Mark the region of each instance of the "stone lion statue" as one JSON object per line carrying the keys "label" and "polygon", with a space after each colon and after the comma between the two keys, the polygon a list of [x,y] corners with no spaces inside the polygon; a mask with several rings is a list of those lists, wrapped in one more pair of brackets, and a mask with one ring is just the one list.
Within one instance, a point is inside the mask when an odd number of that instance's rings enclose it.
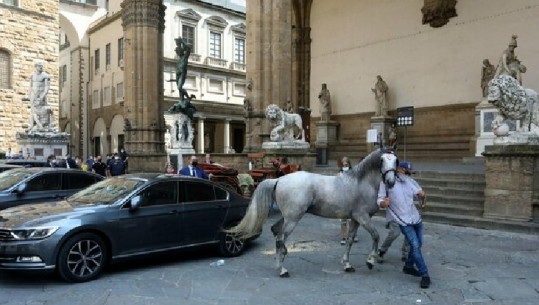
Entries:
{"label": "stone lion statue", "polygon": [[531,89],[526,89],[522,87],[517,79],[508,75],[501,75],[489,81],[489,87],[487,99],[492,104],[497,107],[500,113],[492,123],[493,130],[501,125],[506,119],[521,120],[521,125],[520,132],[532,131],[539,136],[539,104],[537,92]]}
{"label": "stone lion statue", "polygon": [[[272,122],[275,127],[272,130],[270,134],[270,140],[275,142],[300,140],[301,142],[305,142],[305,134],[304,130],[302,126],[302,120],[300,114],[291,114],[286,112],[281,109],[275,104],[270,104],[267,108],[265,113],[267,118]],[[296,127],[301,132],[296,136],[294,132]]]}

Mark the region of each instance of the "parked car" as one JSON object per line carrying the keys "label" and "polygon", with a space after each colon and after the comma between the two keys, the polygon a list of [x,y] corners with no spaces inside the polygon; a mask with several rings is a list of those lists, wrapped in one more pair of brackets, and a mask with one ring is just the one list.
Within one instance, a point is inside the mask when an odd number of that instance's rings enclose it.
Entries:
{"label": "parked car", "polygon": [[34,167],[30,168],[20,168],[14,169],[0,173],[0,210],[19,205],[35,202],[54,201],[68,197],[78,191],[104,179],[104,177],[94,173],[74,169],[58,168],[45,168]]}
{"label": "parked car", "polygon": [[2,163],[1,165],[0,163],[0,172],[3,172],[11,169],[18,168],[22,168],[23,166],[18,165],[6,164]]}
{"label": "parked car", "polygon": [[82,190],[65,200],[52,203],[26,205],[0,211],[0,269],[29,270],[54,270],[67,282],[85,282],[97,278],[108,263],[128,258],[197,246],[214,244],[222,256],[237,256],[243,252],[246,243],[232,234],[225,233],[222,229],[236,224],[245,214],[248,204],[248,200],[232,191],[208,180],[184,176],[161,174],[130,174],[107,179]]}
{"label": "parked car", "polygon": [[18,159],[12,159],[6,161],[5,164],[12,165],[18,165],[24,167],[48,167],[47,161],[30,160]]}

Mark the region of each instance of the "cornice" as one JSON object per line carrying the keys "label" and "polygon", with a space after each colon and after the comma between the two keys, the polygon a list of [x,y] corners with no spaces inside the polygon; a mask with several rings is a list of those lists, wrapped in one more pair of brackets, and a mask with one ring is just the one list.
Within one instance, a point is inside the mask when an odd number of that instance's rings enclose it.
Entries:
{"label": "cornice", "polygon": [[119,11],[109,16],[109,12],[105,17],[105,18],[99,21],[91,27],[88,31],[89,34],[92,34],[102,29],[121,18],[123,12]]}
{"label": "cornice", "polygon": [[125,0],[121,3],[122,21],[122,25],[124,29],[134,26],[138,26],[157,27],[160,32],[163,33],[165,28],[165,19],[164,19],[166,7],[161,1],[151,0]]}

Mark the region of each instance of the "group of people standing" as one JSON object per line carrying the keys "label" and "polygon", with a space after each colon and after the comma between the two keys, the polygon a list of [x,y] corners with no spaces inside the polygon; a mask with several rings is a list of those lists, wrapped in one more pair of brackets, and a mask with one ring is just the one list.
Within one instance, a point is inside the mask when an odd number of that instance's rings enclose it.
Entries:
{"label": "group of people standing", "polygon": [[119,153],[115,153],[106,155],[106,159],[103,163],[102,157],[99,155],[95,157],[91,156],[85,161],[84,161],[79,157],[72,158],[68,153],[63,159],[58,160],[55,155],[50,155],[47,159],[47,166],[52,167],[59,167],[81,169],[81,170],[90,171],[106,177],[111,177],[126,174],[128,167],[128,161],[129,157],[126,151],[122,148]]}
{"label": "group of people standing", "polygon": [[[390,189],[386,188],[385,184],[381,181],[376,202],[380,208],[386,209],[386,228],[390,230],[377,253],[378,258],[378,262],[383,262],[384,256],[387,251],[393,242],[402,232],[404,239],[401,249],[401,259],[404,263],[403,269],[403,273],[419,277],[421,277],[420,288],[429,288],[431,283],[430,277],[428,271],[421,249],[423,242],[423,225],[420,212],[414,201],[416,198],[422,208],[425,206],[425,200],[426,196],[420,185],[411,177],[412,169],[411,163],[402,160],[397,167],[397,177],[395,185]],[[342,237],[341,244],[346,244],[346,240],[348,236],[348,220],[341,220],[341,233]],[[348,157],[345,157],[341,160],[339,173],[346,173],[352,166]]]}

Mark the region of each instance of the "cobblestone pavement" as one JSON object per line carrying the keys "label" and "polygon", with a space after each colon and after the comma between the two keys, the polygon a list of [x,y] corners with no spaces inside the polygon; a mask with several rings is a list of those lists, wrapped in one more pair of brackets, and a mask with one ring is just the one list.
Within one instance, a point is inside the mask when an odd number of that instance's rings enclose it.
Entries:
{"label": "cobblestone pavement", "polygon": [[[210,263],[220,258],[209,250],[172,255],[166,258],[153,258],[112,267],[98,280],[80,284],[65,284],[52,275],[0,273],[0,304],[11,305],[26,304],[30,305],[47,304],[55,305],[98,304],[187,304],[266,304],[454,304],[539,304],[539,236],[426,223],[423,252],[433,281],[430,289],[419,289],[419,278],[403,274],[399,251],[402,235],[386,254],[386,261],[370,270],[364,265],[371,243],[366,230],[360,229],[360,241],[352,249],[351,262],[356,268],[356,273],[344,273],[340,261],[344,248],[339,243],[339,220],[324,219],[308,215],[301,220],[287,243],[289,251],[285,264],[292,277],[281,279],[274,268],[274,241],[268,227],[278,219],[275,215],[266,223],[263,233],[241,257],[226,259],[224,265],[213,268]],[[382,238],[387,234],[382,217],[373,217]]]}

